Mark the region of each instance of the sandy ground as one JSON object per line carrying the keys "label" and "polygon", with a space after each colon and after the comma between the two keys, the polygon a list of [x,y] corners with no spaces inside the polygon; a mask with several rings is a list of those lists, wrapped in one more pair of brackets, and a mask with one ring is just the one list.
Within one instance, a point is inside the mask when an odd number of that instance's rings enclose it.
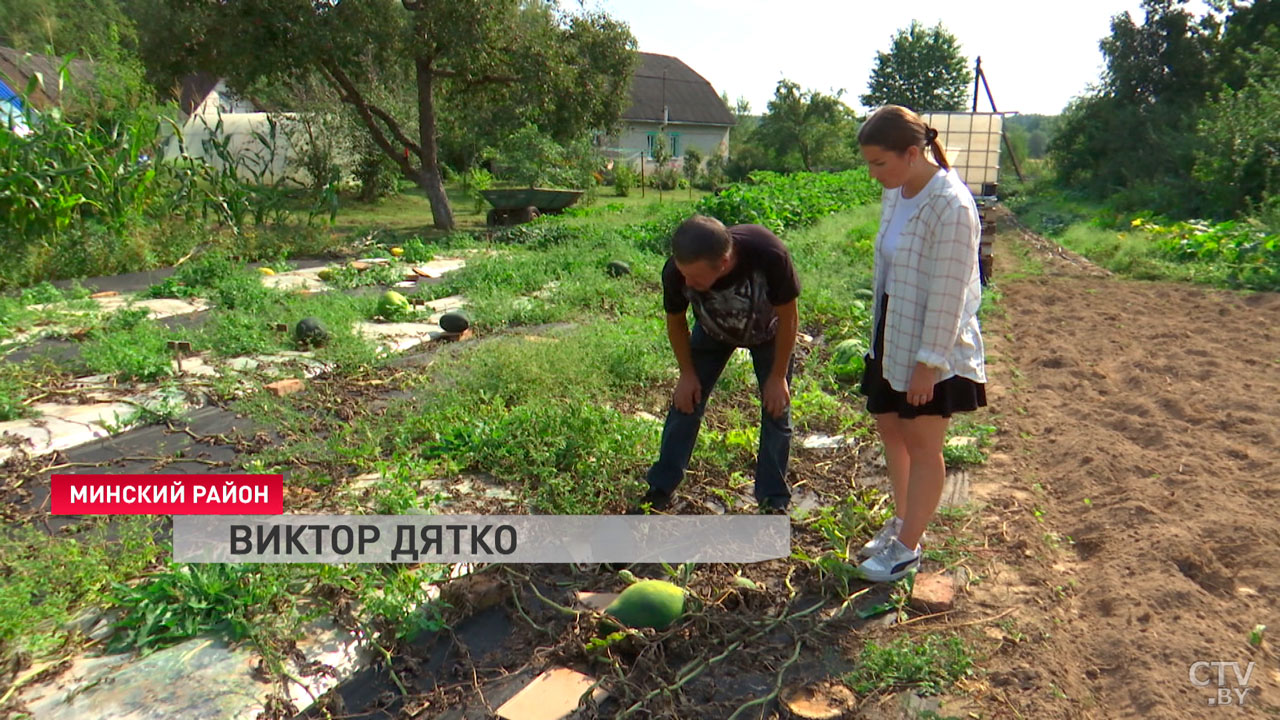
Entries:
{"label": "sandy ground", "polygon": [[[966,590],[964,616],[981,619],[1014,608],[1007,621],[987,628],[990,673],[976,693],[983,718],[1195,718],[1280,717],[1280,419],[1280,294],[1230,292],[1201,287],[1120,279],[1004,221],[995,249],[1002,311],[985,323],[993,404],[1001,432],[991,460],[972,475],[987,547],[981,581]],[[1248,635],[1258,623],[1269,626],[1261,647],[1250,646]]]}

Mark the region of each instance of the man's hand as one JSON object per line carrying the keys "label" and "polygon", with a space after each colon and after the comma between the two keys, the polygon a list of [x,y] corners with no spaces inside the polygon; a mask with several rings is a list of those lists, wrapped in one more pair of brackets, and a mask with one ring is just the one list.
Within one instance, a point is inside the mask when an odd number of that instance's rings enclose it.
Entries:
{"label": "man's hand", "polygon": [[785,377],[776,377],[771,375],[766,381],[763,391],[763,403],[766,411],[774,418],[780,417],[790,404],[789,386]]}
{"label": "man's hand", "polygon": [[673,402],[676,408],[686,414],[691,414],[702,399],[702,390],[700,382],[696,375],[692,373],[681,373],[674,393]]}
{"label": "man's hand", "polygon": [[936,368],[918,362],[913,369],[907,394],[907,401],[914,406],[924,405],[932,400],[938,372]]}

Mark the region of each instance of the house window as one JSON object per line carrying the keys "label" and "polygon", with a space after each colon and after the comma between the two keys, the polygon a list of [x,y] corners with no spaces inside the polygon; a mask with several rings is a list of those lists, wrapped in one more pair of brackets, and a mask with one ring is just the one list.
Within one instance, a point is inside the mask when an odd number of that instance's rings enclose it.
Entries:
{"label": "house window", "polygon": [[649,132],[647,135],[647,152],[650,159],[654,159],[654,154],[657,138],[656,132]]}
{"label": "house window", "polygon": [[670,143],[670,157],[677,158],[681,157],[682,152],[680,143],[681,139],[679,132],[669,133]]}

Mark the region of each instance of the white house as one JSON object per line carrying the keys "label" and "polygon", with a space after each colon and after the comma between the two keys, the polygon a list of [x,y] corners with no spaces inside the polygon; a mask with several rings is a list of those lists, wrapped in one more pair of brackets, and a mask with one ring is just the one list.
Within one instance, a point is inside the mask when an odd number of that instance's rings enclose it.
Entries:
{"label": "white house", "polygon": [[[288,125],[298,117],[290,113],[264,112],[252,102],[229,91],[224,80],[207,74],[194,74],[182,80],[179,102],[183,117],[179,135],[171,132],[164,142],[164,158],[169,159],[184,155],[218,167],[224,167],[228,158],[236,165],[237,175],[246,180],[273,183],[282,178],[288,178],[306,184],[308,177],[297,162],[296,149],[291,145]],[[216,147],[225,145],[225,151],[221,152]]]}
{"label": "white house", "polygon": [[735,123],[734,117],[712,85],[678,58],[650,53],[640,53],[640,63],[634,72],[631,87],[631,104],[621,116],[619,136],[605,141],[619,158],[631,160],[644,156],[646,172],[653,170],[652,153],[658,136],[664,137],[668,151],[678,166],[686,148],[696,148],[704,159],[716,154],[727,158],[730,131]]}

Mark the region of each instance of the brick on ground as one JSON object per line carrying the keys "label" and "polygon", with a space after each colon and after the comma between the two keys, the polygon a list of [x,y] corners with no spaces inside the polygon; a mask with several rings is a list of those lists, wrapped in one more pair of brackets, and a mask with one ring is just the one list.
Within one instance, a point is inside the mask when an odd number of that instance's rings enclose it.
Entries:
{"label": "brick on ground", "polygon": [[278,397],[280,397],[302,391],[305,387],[304,382],[300,379],[294,378],[290,378],[272,382],[265,385],[266,389]]}
{"label": "brick on ground", "polygon": [[949,611],[954,608],[956,588],[954,579],[946,575],[937,573],[922,573],[916,577],[913,587],[910,606],[919,611],[928,613]]}

